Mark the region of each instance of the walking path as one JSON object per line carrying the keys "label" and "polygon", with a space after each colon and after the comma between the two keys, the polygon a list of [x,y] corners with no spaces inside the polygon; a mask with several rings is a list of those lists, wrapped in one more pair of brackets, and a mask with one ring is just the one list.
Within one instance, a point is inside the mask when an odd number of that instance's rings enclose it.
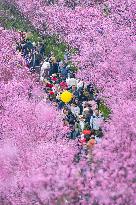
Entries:
{"label": "walking path", "polygon": [[21,32],[20,35],[20,42],[17,42],[17,49],[25,59],[28,66],[31,72],[37,72],[39,75],[39,80],[43,82],[44,88],[47,98],[55,108],[62,111],[64,125],[69,126],[70,131],[67,136],[70,139],[74,139],[78,138],[79,145],[81,148],[77,157],[76,155],[75,161],[79,161],[83,151],[87,154],[93,148],[95,144],[100,142],[103,135],[101,127],[105,119],[99,109],[100,101],[98,97],[98,91],[91,83],[88,85],[79,79],[76,79],[74,71],[73,72],[69,64],[70,55],[67,51],[64,55],[64,61],[60,61],[54,56],[53,51],[49,56],[45,56],[46,51],[45,46],[43,42],[39,42],[36,44],[28,40],[25,33]]}

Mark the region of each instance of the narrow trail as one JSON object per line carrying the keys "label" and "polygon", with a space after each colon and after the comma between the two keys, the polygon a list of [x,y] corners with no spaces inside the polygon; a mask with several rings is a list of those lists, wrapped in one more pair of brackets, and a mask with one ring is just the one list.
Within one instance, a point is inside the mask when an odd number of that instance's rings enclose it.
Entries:
{"label": "narrow trail", "polygon": [[[38,52],[38,46],[34,46],[35,51],[33,51],[33,48],[29,49],[29,52],[26,52],[27,45],[28,43],[32,45],[33,42],[26,42],[24,41],[22,46],[21,41],[17,43],[17,46],[20,46],[20,50],[21,55],[25,58],[27,65],[31,73],[37,73],[39,82],[42,82],[42,87],[44,87],[42,91],[44,97],[42,97],[41,101],[45,101],[49,104],[53,106],[58,110],[62,112],[62,114],[64,125],[69,127],[69,133],[67,133],[67,137],[71,140],[78,139],[79,153],[75,157],[75,161],[78,162],[83,155],[87,155],[91,156],[92,150],[96,143],[100,143],[101,139],[103,135],[101,127],[104,121],[104,118],[99,108],[100,103],[100,99],[98,97],[98,91],[91,83],[88,85],[79,79],[75,78],[75,72],[72,71],[68,63],[68,55],[63,57],[67,58],[65,63],[61,61],[57,61],[55,57],[52,52],[51,57],[45,56],[39,60],[39,66],[35,66],[36,58],[34,61],[33,55],[35,58],[35,53]],[[30,100],[34,96],[33,89],[31,86],[28,95]],[[64,94],[65,99],[62,99],[62,94]],[[67,98],[69,94],[69,99]]]}

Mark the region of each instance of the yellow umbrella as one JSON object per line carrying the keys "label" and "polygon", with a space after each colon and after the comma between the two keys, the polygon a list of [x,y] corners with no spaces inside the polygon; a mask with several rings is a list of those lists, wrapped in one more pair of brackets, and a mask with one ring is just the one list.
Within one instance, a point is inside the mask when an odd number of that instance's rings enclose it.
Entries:
{"label": "yellow umbrella", "polygon": [[70,92],[66,91],[64,91],[61,95],[60,97],[63,102],[66,103],[70,102],[72,98],[72,94]]}

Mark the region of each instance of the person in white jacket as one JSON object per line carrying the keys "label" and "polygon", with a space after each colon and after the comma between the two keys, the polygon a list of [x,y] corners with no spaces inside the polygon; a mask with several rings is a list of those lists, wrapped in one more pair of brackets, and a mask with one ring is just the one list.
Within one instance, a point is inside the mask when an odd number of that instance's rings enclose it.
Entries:
{"label": "person in white jacket", "polygon": [[77,81],[77,88],[78,90],[83,88],[84,82],[83,84],[83,80],[82,82],[79,78]]}
{"label": "person in white jacket", "polygon": [[40,76],[40,80],[43,81],[46,76],[47,78],[49,74],[50,64],[50,63],[46,61],[44,61],[43,65],[41,67]]}
{"label": "person in white jacket", "polygon": [[97,109],[94,114],[91,116],[90,121],[90,125],[91,129],[98,130],[99,130],[99,129],[102,124],[104,119],[102,115],[98,113]]}
{"label": "person in white jacket", "polygon": [[79,124],[81,131],[83,131],[85,127],[85,120],[83,116],[84,115],[79,115]]}
{"label": "person in white jacket", "polygon": [[80,113],[80,109],[77,105],[73,104],[71,106],[71,112],[75,115],[73,116],[78,116]]}
{"label": "person in white jacket", "polygon": [[72,87],[73,85],[77,86],[77,80],[74,78],[70,78],[70,76],[68,76],[67,80],[66,78],[66,82],[68,86],[68,87]]}

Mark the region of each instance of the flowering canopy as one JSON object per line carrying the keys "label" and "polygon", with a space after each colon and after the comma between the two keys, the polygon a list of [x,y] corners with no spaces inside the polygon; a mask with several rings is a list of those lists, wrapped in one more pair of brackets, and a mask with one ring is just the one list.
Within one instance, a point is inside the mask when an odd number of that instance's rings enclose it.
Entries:
{"label": "flowering canopy", "polygon": [[[64,192],[67,198],[73,193],[72,190],[76,190],[78,186],[77,178],[82,181],[82,177],[78,177],[80,169],[80,166],[73,166],[73,157],[77,152],[76,142],[72,141],[68,141],[65,137],[67,131],[67,127],[64,127],[61,119],[61,115],[53,108],[40,98],[38,98],[38,95],[42,95],[40,85],[37,85],[33,78],[29,74],[22,58],[15,52],[14,43],[14,37],[18,38],[17,34],[10,31],[6,31],[2,27],[0,31],[1,33],[1,48],[5,48],[7,52],[3,49],[1,51],[1,70],[2,76],[0,86],[0,146],[0,204],[27,205],[48,203],[51,204],[55,204],[59,200],[64,201]],[[28,99],[28,90],[30,86],[35,87],[32,92],[32,98]],[[83,190],[82,185],[78,189],[81,193]],[[8,60],[5,58],[8,54]],[[11,75],[7,75],[9,71]],[[71,191],[68,187],[72,187]]]}
{"label": "flowering canopy", "polygon": [[[105,14],[105,4],[95,5],[89,8],[81,5],[76,6],[74,11],[64,6],[63,1],[53,6],[48,6],[42,1],[20,0],[18,1],[14,0],[13,3],[30,19],[34,26],[44,33],[46,22],[48,23],[48,33],[58,33],[63,40],[67,42],[72,46],[78,49],[78,54],[72,58],[73,62],[81,68],[77,74],[77,76],[85,80],[86,82],[93,81],[101,91],[101,95],[112,110],[111,121],[107,123],[104,128],[105,132],[104,139],[100,145],[95,147],[94,156],[95,154],[94,163],[92,169],[92,178],[88,178],[88,183],[90,183],[91,202],[89,202],[89,205],[94,204],[117,205],[125,204],[132,205],[136,203],[136,195],[135,197],[136,183],[135,157],[136,151],[135,145],[136,139],[135,119],[136,113],[136,95],[135,97],[136,89],[136,53],[134,40],[135,40],[135,1],[108,1],[107,7],[109,12]],[[85,188],[88,188],[87,183]]]}

